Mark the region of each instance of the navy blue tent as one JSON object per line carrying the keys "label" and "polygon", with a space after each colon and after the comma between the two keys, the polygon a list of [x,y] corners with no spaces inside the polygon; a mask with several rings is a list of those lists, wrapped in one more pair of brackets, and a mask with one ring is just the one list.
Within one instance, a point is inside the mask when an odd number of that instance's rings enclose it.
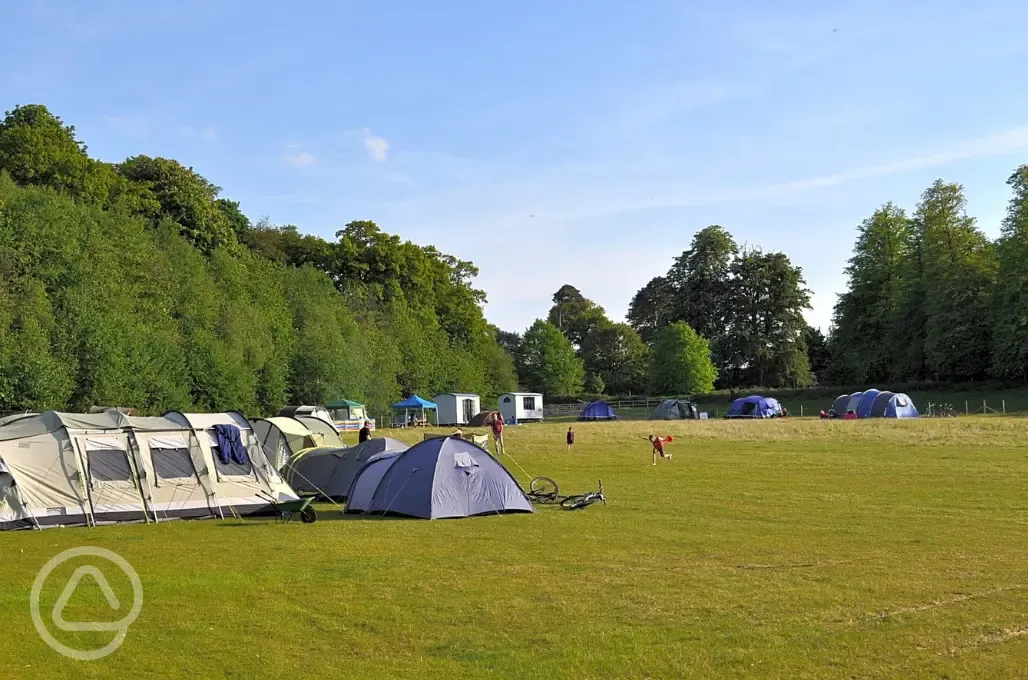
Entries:
{"label": "navy blue tent", "polygon": [[919,417],[919,413],[909,396],[901,393],[897,394],[889,392],[881,392],[876,398],[872,407],[871,417],[900,418],[915,418]]}
{"label": "navy blue tent", "polygon": [[757,395],[750,396],[736,399],[729,408],[725,418],[770,418],[782,415],[782,407],[775,398],[767,398]]}
{"label": "navy blue tent", "polygon": [[595,401],[586,405],[581,412],[579,419],[581,421],[612,420],[616,420],[617,416],[612,407],[606,401]]}
{"label": "navy blue tent", "polygon": [[872,408],[877,397],[881,392],[876,389],[871,389],[864,391],[857,406],[856,411],[858,418],[871,418]]}

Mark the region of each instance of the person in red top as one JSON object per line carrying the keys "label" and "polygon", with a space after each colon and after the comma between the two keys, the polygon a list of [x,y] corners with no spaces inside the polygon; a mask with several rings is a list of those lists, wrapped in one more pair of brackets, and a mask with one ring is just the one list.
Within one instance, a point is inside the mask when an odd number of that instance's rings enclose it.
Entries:
{"label": "person in red top", "polygon": [[503,437],[504,422],[502,416],[497,412],[493,417],[491,423],[491,429],[494,440],[494,448],[497,456],[498,455],[505,453],[505,449]]}
{"label": "person in red top", "polygon": [[671,437],[663,438],[651,434],[649,437],[652,447],[652,453],[653,465],[657,465],[657,455],[659,454],[663,459],[665,456],[670,463],[672,454],[668,453],[665,453],[664,444],[665,441],[671,441]]}
{"label": "person in red top", "polygon": [[569,427],[567,433],[566,438],[567,448],[569,452],[572,451],[573,447],[575,443],[575,434],[572,427]]}

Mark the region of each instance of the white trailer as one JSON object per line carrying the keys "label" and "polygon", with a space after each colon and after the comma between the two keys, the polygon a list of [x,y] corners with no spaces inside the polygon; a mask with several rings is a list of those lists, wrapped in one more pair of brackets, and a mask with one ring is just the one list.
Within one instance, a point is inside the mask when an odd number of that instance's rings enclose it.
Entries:
{"label": "white trailer", "polygon": [[499,396],[499,410],[505,422],[543,421],[543,395],[538,393],[506,393]]}
{"label": "white trailer", "polygon": [[437,405],[438,424],[446,426],[467,425],[480,411],[480,395],[461,393],[443,393],[435,396],[434,401]]}

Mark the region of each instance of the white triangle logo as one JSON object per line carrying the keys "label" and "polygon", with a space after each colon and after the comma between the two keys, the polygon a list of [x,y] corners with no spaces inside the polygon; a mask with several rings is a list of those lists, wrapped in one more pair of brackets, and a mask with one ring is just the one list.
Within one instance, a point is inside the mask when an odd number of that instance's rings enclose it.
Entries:
{"label": "white triangle logo", "polygon": [[56,627],[61,630],[68,631],[119,631],[123,627],[121,621],[107,622],[69,622],[64,619],[63,614],[65,608],[83,577],[90,575],[105,596],[110,607],[116,611],[120,608],[120,603],[103,573],[97,568],[93,566],[80,566],[73,574],[54,606],[52,613],[52,618]]}

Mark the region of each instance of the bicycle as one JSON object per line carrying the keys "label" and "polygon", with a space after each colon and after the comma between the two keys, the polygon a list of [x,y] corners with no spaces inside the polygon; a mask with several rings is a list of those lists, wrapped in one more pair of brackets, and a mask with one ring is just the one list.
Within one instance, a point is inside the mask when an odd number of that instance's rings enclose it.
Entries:
{"label": "bicycle", "polygon": [[606,507],[606,498],[603,492],[602,480],[598,481],[599,491],[597,492],[569,496],[564,498],[561,502],[561,506],[565,509],[570,510],[575,510],[584,508],[597,502],[602,502]]}
{"label": "bicycle", "polygon": [[552,479],[545,477],[538,477],[531,480],[530,485],[530,489],[526,494],[530,501],[534,503],[545,504],[554,504],[563,500],[563,497],[559,496],[559,491],[557,483]]}

